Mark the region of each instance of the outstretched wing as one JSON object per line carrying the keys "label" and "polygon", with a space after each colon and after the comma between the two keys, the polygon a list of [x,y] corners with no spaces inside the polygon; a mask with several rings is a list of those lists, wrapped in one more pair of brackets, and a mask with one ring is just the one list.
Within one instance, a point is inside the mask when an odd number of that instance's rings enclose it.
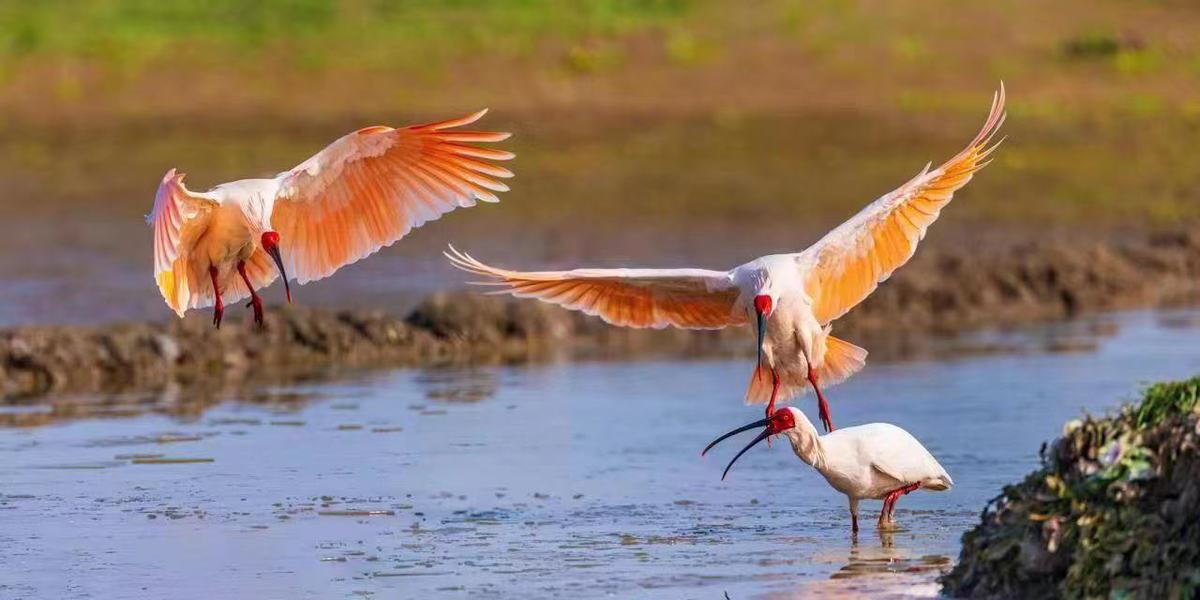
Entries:
{"label": "outstretched wing", "polygon": [[474,206],[477,200],[497,202],[496,192],[508,191],[508,187],[497,179],[512,177],[511,171],[485,161],[512,159],[513,153],[471,145],[476,142],[500,142],[511,136],[507,133],[449,130],[475,122],[485,114],[485,110],[458,119],[396,129],[380,126],[364,128],[344,136],[292,170],[279,175],[280,188],[271,217],[271,226],[280,234],[282,253],[288,273],[301,283],[320,279],[401,239],[407,232],[456,208]]}
{"label": "outstretched wing", "polygon": [[823,325],[837,319],[863,300],[896,270],[910,259],[927,229],[938,217],[941,209],[950,202],[954,192],[970,181],[974,173],[986,166],[988,157],[1000,143],[991,144],[992,138],[1004,121],[1005,92],[1002,86],[994,96],[990,114],[979,134],[962,152],[932,171],[927,167],[914,178],[897,189],[873,202],[852,218],[829,233],[799,256],[799,261],[810,268],[804,285],[813,302],[815,317]]}
{"label": "outstretched wing", "polygon": [[699,269],[580,269],[564,271],[519,272],[491,267],[451,247],[446,255],[453,265],[465,271],[488,278],[486,283],[503,287],[499,292],[523,298],[534,298],[599,317],[613,325],[641,328],[663,328],[669,325],[682,328],[699,329],[714,329],[747,323],[747,315],[734,311],[739,292],[728,272]]}
{"label": "outstretched wing", "polygon": [[187,190],[183,183],[185,175],[172,169],[164,175],[157,192],[152,212],[145,217],[154,234],[154,264],[155,280],[168,306],[180,316],[194,304],[193,300],[204,286],[211,288],[211,284],[196,279],[188,265],[188,254],[192,244],[204,232],[213,209],[219,205],[214,198]]}

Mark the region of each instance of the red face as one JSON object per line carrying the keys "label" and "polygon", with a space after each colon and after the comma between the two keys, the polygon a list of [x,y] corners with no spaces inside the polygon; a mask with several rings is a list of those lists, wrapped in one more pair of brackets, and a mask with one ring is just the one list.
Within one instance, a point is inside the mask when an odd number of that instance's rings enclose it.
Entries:
{"label": "red face", "polygon": [[795,418],[791,410],[785,407],[777,410],[769,419],[763,419],[733,430],[719,437],[708,445],[701,454],[705,454],[717,444],[723,440],[742,432],[764,427],[757,437],[741,450],[730,462],[722,475],[723,480],[736,461],[744,454],[753,447],[770,436],[782,433],[795,427]]}
{"label": "red face", "polygon": [[278,233],[274,231],[267,231],[262,234],[261,241],[263,249],[269,252],[278,246],[280,237]]}
{"label": "red face", "polygon": [[777,434],[795,427],[795,419],[792,412],[786,408],[780,408],[773,414],[768,423],[767,427],[771,432],[772,435]]}
{"label": "red face", "polygon": [[773,309],[773,302],[770,296],[766,295],[757,295],[754,299],[755,311],[764,316],[770,316]]}
{"label": "red face", "polygon": [[285,288],[288,303],[292,303],[292,297],[290,291],[290,287],[284,263],[280,253],[279,246],[280,237],[278,233],[274,231],[266,231],[261,236],[261,242],[263,250],[272,258],[276,265],[283,280]]}

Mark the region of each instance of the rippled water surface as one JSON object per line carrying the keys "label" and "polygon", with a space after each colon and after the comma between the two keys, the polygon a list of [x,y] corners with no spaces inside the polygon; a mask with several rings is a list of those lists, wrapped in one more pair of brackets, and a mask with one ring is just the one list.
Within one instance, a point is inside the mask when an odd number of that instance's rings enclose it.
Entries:
{"label": "rippled water surface", "polygon": [[[934,595],[936,575],[957,556],[958,539],[1000,487],[1034,467],[1038,446],[1083,409],[1103,411],[1136,394],[1138,383],[1200,372],[1195,312],[1125,314],[981,338],[1028,351],[936,361],[869,365],[861,375],[829,391],[837,425],[889,421],[910,430],[943,463],[958,484],[951,492],[917,492],[899,501],[897,530],[883,535],[872,524],[879,502],[864,503],[867,527],[856,542],[850,535],[846,501],[782,444],[754,449],[722,483],[719,474],[739,442],[702,459],[698,452],[712,437],[761,415],[739,401],[750,366],[746,360],[569,364],[497,369],[392,372],[343,383],[287,387],[273,392],[299,401],[267,404],[228,401],[190,420],[151,414],[69,421],[43,427],[0,430],[0,542],[4,549],[0,598],[162,598],[509,597],[788,598],[832,591],[851,596]],[[806,396],[797,405],[812,412],[814,402]]]}

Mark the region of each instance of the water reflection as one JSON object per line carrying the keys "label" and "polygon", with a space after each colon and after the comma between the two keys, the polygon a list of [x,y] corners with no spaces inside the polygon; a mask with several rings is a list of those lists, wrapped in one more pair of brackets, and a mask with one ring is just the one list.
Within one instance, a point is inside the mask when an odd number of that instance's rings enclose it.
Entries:
{"label": "water reflection", "polygon": [[226,402],[234,402],[256,406],[281,414],[295,413],[311,402],[324,400],[327,396],[323,393],[279,386],[264,386],[261,382],[246,381],[235,383],[218,378],[186,385],[174,382],[157,391],[147,392],[127,392],[87,395],[65,395],[24,398],[6,405],[0,404],[0,428],[24,428],[41,426],[59,422],[87,419],[109,419],[132,418],[148,415],[166,415],[183,422],[193,422],[201,419],[206,412]]}
{"label": "water reflection", "polygon": [[937,554],[926,554],[915,556],[905,549],[896,547],[896,534],[906,532],[886,529],[876,529],[875,534],[878,544],[859,544],[858,535],[854,537],[846,564],[829,576],[833,579],[843,579],[883,574],[905,573],[916,573],[928,571],[942,572],[951,566],[952,560],[949,556]]}
{"label": "water reflection", "polygon": [[437,402],[466,403],[480,402],[494,396],[499,386],[499,379],[495,370],[480,368],[440,368],[423,370],[414,381],[424,389],[426,398]]}

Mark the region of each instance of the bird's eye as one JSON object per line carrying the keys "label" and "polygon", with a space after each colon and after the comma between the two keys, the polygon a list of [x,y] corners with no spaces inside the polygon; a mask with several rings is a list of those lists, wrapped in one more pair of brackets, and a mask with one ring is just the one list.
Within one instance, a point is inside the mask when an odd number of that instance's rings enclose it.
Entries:
{"label": "bird's eye", "polygon": [[779,409],[772,418],[772,426],[777,431],[785,431],[795,427],[795,421],[791,412],[785,408],[783,409]]}

